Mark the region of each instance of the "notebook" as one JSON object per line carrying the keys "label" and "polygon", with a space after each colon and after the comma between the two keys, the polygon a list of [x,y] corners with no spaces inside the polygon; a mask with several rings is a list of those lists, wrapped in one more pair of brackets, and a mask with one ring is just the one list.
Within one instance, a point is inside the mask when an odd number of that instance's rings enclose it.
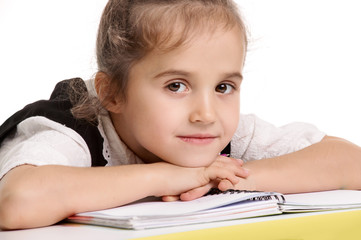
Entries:
{"label": "notebook", "polygon": [[68,218],[67,221],[79,223],[98,225],[115,227],[127,229],[145,229],[212,222],[272,215],[296,212],[323,211],[342,209],[361,208],[361,191],[347,190],[341,190],[285,195],[275,192],[242,191],[236,190],[231,190],[223,192],[213,189],[210,193],[198,199],[191,201],[162,202],[159,198],[146,198],[128,205],[105,210],[82,213],[77,214]]}

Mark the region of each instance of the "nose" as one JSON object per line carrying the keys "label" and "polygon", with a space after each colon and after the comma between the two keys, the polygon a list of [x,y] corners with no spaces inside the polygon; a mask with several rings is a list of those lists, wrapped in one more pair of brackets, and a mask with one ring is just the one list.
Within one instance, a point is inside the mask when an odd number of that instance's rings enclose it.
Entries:
{"label": "nose", "polygon": [[215,102],[211,94],[201,94],[193,99],[192,98],[191,105],[191,111],[189,117],[189,121],[193,123],[198,123],[209,124],[215,122],[216,118],[216,109]]}

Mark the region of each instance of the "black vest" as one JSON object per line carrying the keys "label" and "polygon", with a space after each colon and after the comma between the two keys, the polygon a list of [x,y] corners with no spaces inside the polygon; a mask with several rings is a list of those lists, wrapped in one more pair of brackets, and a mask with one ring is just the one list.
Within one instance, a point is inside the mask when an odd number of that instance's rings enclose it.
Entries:
{"label": "black vest", "polygon": [[0,127],[0,145],[5,138],[5,137],[15,130],[17,125],[27,118],[35,116],[42,116],[66,126],[76,131],[85,141],[89,149],[92,159],[92,166],[104,166],[108,163],[104,158],[102,153],[103,149],[103,139],[99,132],[97,126],[84,120],[75,119],[70,111],[73,106],[70,99],[69,94],[70,90],[69,85],[72,81],[76,81],[76,85],[81,88],[81,91],[87,91],[85,83],[81,78],[75,78],[62,81],[57,84],[49,100],[41,100],[28,105],[21,110],[17,112],[3,123]]}

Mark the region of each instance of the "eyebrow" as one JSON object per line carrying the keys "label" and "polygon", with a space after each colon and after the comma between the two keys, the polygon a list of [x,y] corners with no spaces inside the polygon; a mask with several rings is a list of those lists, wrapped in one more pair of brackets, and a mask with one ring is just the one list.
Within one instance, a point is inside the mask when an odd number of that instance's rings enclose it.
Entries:
{"label": "eyebrow", "polygon": [[178,76],[182,76],[189,77],[187,76],[192,75],[188,72],[179,70],[168,70],[170,71],[165,71],[158,74],[154,77],[155,79],[163,77],[178,75]]}
{"label": "eyebrow", "polygon": [[[176,76],[174,75],[188,77],[192,74],[190,73],[185,71],[179,70],[170,70],[159,73],[153,78],[156,79],[163,77],[172,76]],[[229,73],[226,73],[221,77],[225,79],[234,78],[238,78],[241,82],[243,79],[243,75],[239,72],[233,72]]]}
{"label": "eyebrow", "polygon": [[224,79],[234,78],[238,78],[241,82],[243,79],[243,75],[239,72],[235,72],[231,73],[228,73],[224,75]]}

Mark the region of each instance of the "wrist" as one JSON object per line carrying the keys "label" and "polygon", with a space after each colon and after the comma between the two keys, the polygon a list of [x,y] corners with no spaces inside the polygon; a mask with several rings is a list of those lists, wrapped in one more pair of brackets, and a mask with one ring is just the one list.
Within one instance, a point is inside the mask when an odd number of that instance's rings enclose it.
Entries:
{"label": "wrist", "polygon": [[261,190],[257,188],[256,179],[253,175],[252,177],[252,173],[250,170],[250,175],[246,178],[241,178],[240,180],[235,186],[236,189],[239,190],[240,190],[256,191]]}
{"label": "wrist", "polygon": [[145,169],[143,174],[143,178],[144,184],[147,188],[147,195],[150,196],[154,196],[159,197],[164,195],[164,191],[167,187],[168,181],[165,176],[164,171],[160,170],[162,169],[161,163],[151,163],[147,164],[143,164]]}
{"label": "wrist", "polygon": [[257,180],[260,173],[259,169],[257,169],[257,164],[253,164],[256,162],[246,162],[248,163],[244,163],[243,168],[247,169],[248,175],[246,178],[241,178],[239,182],[239,183],[236,184],[236,189],[239,190],[259,191],[263,190],[257,185]]}
{"label": "wrist", "polygon": [[181,181],[176,177],[186,175],[188,174],[183,171],[187,168],[180,167],[169,163],[163,162],[156,162],[158,163],[145,164],[146,169],[146,173],[144,177],[144,181],[149,188],[149,196],[155,196],[159,197],[169,195],[175,195],[179,194],[181,186],[177,187],[177,183],[180,182],[179,184],[183,185]]}
{"label": "wrist", "polygon": [[282,169],[279,164],[278,158],[270,158],[266,159],[263,159],[250,161],[244,164],[243,167],[249,169],[249,176],[245,180],[243,184],[241,181],[241,187],[245,187],[247,191],[248,190],[261,191],[278,191],[281,189],[277,188],[277,183],[283,182],[282,176],[280,177]]}

